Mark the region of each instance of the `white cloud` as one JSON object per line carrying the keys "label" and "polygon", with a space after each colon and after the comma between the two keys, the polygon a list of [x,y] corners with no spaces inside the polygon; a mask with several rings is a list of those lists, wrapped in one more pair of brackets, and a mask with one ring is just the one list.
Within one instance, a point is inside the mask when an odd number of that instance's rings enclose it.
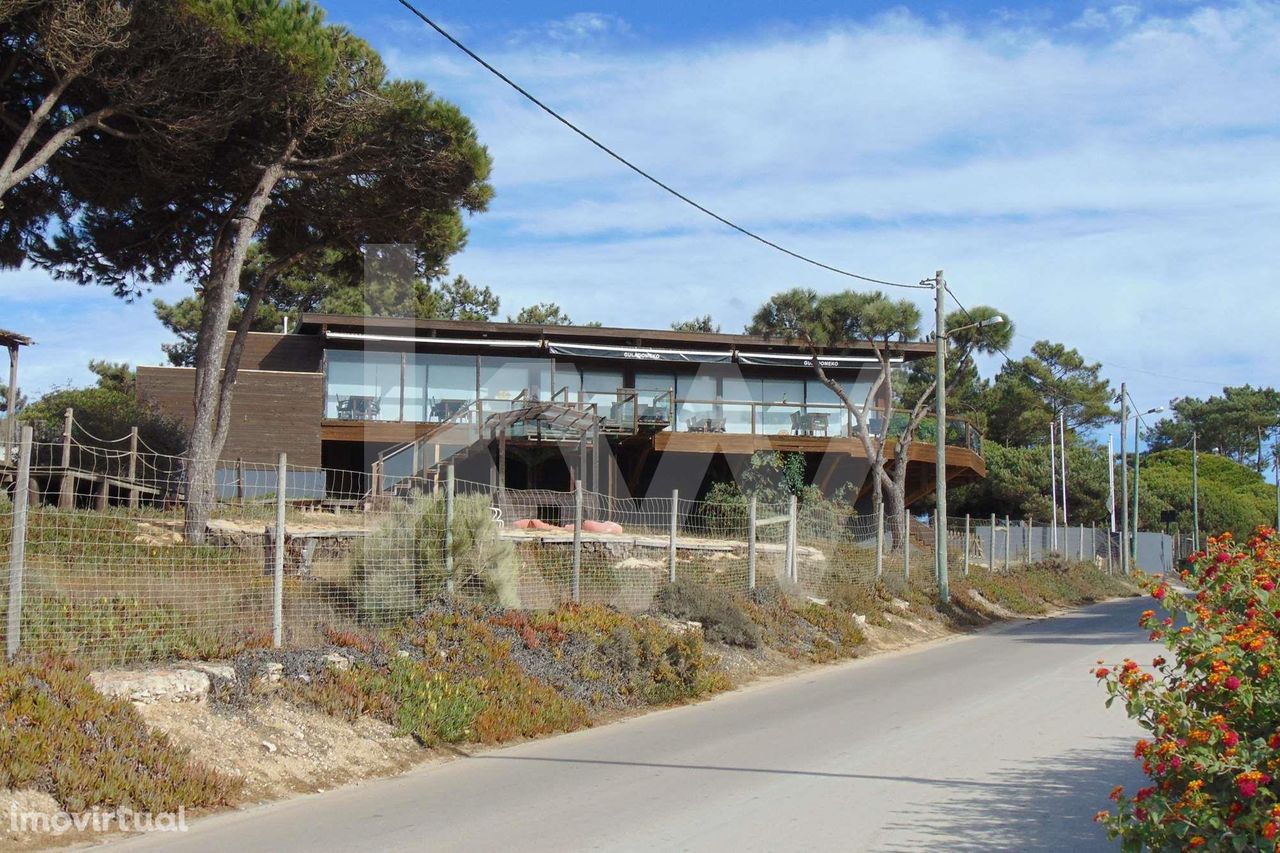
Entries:
{"label": "white cloud", "polygon": [[[1280,311],[1273,232],[1280,209],[1280,104],[1273,92],[1280,66],[1280,3],[1184,6],[1155,15],[1128,4],[1097,7],[1060,26],[1039,15],[993,15],[989,24],[926,21],[910,12],[667,46],[629,37],[623,21],[583,12],[541,28],[561,38],[507,38],[497,48],[476,44],[495,64],[609,145],[705,204],[800,251],[871,275],[914,281],[942,266],[963,300],[1005,308],[1019,326],[1018,351],[1040,336],[1065,341],[1129,381],[1141,403],[1212,391],[1211,385],[1164,379],[1138,370],[1198,380],[1275,383],[1270,324]],[[489,212],[475,219],[469,247],[453,266],[504,296],[504,313],[535,301],[556,300],[576,318],[653,327],[707,312],[733,330],[774,290],[798,284],[833,290],[851,283],[762,248],[683,206],[587,144],[431,34],[369,29],[394,73],[421,76],[436,92],[461,103],[494,153],[496,197]],[[132,321],[152,354],[163,336],[153,322]]]}

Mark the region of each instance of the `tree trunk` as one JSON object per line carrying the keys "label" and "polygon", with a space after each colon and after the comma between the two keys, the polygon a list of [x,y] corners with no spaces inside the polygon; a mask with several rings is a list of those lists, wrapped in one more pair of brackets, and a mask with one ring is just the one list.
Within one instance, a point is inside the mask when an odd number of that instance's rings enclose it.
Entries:
{"label": "tree trunk", "polygon": [[187,541],[203,543],[209,518],[216,503],[216,466],[224,445],[230,422],[230,408],[237,364],[223,369],[227,332],[249,247],[272,192],[285,173],[285,166],[293,149],[292,144],[284,156],[264,169],[243,211],[219,237],[214,247],[209,277],[203,292],[204,306],[197,344],[194,401],[194,422],[189,436],[185,477],[186,495],[184,530]]}

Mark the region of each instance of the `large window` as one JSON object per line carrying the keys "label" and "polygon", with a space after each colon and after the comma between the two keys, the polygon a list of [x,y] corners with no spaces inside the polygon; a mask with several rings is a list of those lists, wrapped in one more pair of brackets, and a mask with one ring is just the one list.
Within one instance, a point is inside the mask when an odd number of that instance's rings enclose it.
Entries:
{"label": "large window", "polygon": [[357,420],[397,420],[400,415],[400,390],[401,358],[399,353],[353,350],[328,350],[326,356],[326,417]]}
{"label": "large window", "polygon": [[495,401],[512,401],[523,393],[525,399],[549,399],[551,392],[551,360],[486,355],[481,357],[480,382],[480,396],[485,399],[486,409],[501,409],[504,403]]}
{"label": "large window", "polygon": [[476,400],[476,380],[477,356],[432,353],[427,353],[416,356],[426,367],[426,421],[442,421]]}

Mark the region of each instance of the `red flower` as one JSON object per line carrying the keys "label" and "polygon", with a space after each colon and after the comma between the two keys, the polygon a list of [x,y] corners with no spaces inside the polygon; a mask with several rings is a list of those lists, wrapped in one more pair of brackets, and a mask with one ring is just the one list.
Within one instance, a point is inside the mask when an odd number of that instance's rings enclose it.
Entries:
{"label": "red flower", "polygon": [[1230,747],[1233,747],[1237,745],[1239,741],[1239,736],[1235,731],[1227,730],[1223,739],[1225,744]]}
{"label": "red flower", "polygon": [[1233,691],[1238,689],[1241,683],[1238,677],[1231,675],[1233,676],[1228,676],[1224,683],[1226,688]]}
{"label": "red flower", "polygon": [[1238,785],[1241,795],[1245,797],[1252,797],[1256,795],[1258,786],[1256,781],[1249,779],[1239,779]]}
{"label": "red flower", "polygon": [[1110,670],[1104,667],[1101,667],[1095,670],[1095,675],[1100,679],[1105,678],[1110,672]]}
{"label": "red flower", "polygon": [[1156,600],[1162,600],[1166,597],[1167,589],[1162,583],[1153,590],[1152,595]]}

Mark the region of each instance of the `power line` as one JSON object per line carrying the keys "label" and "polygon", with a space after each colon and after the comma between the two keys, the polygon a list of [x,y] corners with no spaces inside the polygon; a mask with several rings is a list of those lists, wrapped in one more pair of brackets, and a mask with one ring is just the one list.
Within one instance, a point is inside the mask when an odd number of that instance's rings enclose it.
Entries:
{"label": "power line", "polygon": [[747,237],[803,262],[837,274],[873,284],[910,289],[925,289],[932,285],[912,284],[883,280],[851,272],[815,259],[787,248],[740,225],[704,206],[633,163],[570,121],[484,59],[423,13],[407,0],[397,0],[401,5],[476,62],[543,111],[600,150],[637,174],[688,205]]}

